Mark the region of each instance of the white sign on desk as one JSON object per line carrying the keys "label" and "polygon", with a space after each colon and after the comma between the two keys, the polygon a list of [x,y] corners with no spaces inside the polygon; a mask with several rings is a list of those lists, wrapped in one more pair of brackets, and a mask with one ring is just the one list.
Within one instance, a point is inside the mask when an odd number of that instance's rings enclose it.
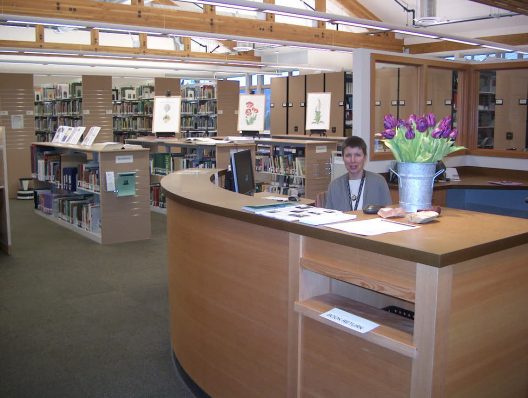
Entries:
{"label": "white sign on desk", "polygon": [[333,309],[322,314],[320,316],[338,324],[347,328],[355,331],[361,333],[366,333],[374,329],[380,325],[370,321],[337,308],[333,308]]}

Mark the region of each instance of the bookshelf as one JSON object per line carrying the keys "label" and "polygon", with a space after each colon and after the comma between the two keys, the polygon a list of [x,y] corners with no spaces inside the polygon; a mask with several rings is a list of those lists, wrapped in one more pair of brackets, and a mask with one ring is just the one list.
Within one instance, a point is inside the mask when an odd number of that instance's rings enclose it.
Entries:
{"label": "bookshelf", "polygon": [[55,132],[60,125],[77,127],[82,125],[82,114],[83,110],[82,103],[82,84],[79,80],[67,83],[60,83],[35,87],[35,94],[34,111],[36,140],[42,142],[50,142]]}
{"label": "bookshelf", "polygon": [[181,88],[182,101],[181,110],[181,125],[180,129],[183,137],[203,137],[224,136],[233,135],[237,130],[237,118],[239,91],[239,81],[219,80],[218,81],[206,83],[184,84]]}
{"label": "bookshelf", "polygon": [[137,87],[132,86],[128,86],[112,89],[112,108],[113,120],[112,125],[114,141],[124,143],[127,138],[134,138],[151,134],[152,130],[153,105],[154,99],[154,86],[150,84],[145,84]]}
{"label": "bookshelf", "polygon": [[[101,143],[86,147],[79,145],[56,144],[37,142],[31,145],[31,164],[32,176],[36,181],[37,188],[36,213],[56,223],[98,243],[105,244],[141,240],[150,238],[150,218],[148,204],[149,197],[148,150],[138,146],[115,143]],[[135,191],[125,196],[125,189],[119,185],[124,179],[130,187],[135,179]],[[109,177],[114,177],[117,191],[109,189]],[[125,179],[131,175],[135,176],[130,179]]]}
{"label": "bookshelf", "polygon": [[207,83],[187,84],[182,86],[181,123],[181,130],[185,137],[205,136],[209,137],[217,135],[217,102],[216,83]]}
{"label": "bookshelf", "polygon": [[331,153],[337,149],[336,141],[311,140],[271,139],[263,138],[255,141],[257,145],[256,154],[256,171],[261,180],[266,180],[263,190],[287,195],[295,194],[295,190],[302,197],[315,199],[318,193],[327,190],[330,179],[330,171]]}
{"label": "bookshelf", "polygon": [[150,174],[150,198],[151,210],[165,213],[165,197],[163,192],[160,188],[160,180],[165,176],[175,171],[193,168],[215,168],[226,169],[230,163],[230,157],[231,151],[236,150],[250,149],[252,152],[252,159],[255,159],[255,145],[253,141],[247,142],[228,142],[220,140],[203,142],[198,137],[194,142],[187,139],[169,138],[156,138],[151,136],[149,137],[141,137],[134,139],[127,139],[126,142],[130,144],[137,144],[149,149],[150,153],[150,164],[149,168]]}
{"label": "bookshelf", "polygon": [[480,71],[478,101],[478,147],[482,148],[493,149],[494,143],[495,113],[496,78],[496,71]]}
{"label": "bookshelf", "polygon": [[8,179],[7,168],[6,145],[5,127],[0,127],[0,249],[8,254],[10,253],[11,241],[10,213],[9,208]]}

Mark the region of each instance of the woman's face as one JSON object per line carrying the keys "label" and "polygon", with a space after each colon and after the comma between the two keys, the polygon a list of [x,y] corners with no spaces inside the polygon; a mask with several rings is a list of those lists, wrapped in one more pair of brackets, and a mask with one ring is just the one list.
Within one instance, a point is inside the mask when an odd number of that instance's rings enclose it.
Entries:
{"label": "woman's face", "polygon": [[345,147],[343,154],[344,163],[347,170],[349,174],[349,179],[354,179],[361,178],[366,160],[366,156],[364,155],[362,150],[358,147]]}

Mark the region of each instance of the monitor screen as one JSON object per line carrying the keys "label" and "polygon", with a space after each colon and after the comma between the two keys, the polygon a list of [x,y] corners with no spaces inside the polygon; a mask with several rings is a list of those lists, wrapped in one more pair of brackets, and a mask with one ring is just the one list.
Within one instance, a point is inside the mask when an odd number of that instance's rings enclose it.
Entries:
{"label": "monitor screen", "polygon": [[255,185],[252,159],[250,150],[242,150],[231,154],[231,166],[233,175],[234,191],[243,194],[252,195],[255,191]]}

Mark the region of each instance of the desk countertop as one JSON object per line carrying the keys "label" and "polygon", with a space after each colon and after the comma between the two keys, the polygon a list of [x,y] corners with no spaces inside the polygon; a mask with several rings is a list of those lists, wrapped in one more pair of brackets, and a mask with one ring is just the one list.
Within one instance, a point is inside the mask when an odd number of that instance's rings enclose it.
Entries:
{"label": "desk countertop", "polygon": [[[172,199],[183,204],[208,212],[272,228],[378,253],[437,267],[441,267],[528,243],[528,221],[524,219],[447,208],[443,209],[441,217],[437,220],[413,230],[400,233],[391,233],[368,237],[349,234],[324,227],[315,227],[263,217],[242,210],[242,206],[268,203],[265,199],[237,194],[216,186],[211,181],[216,169],[192,169],[168,175],[161,180],[162,187]],[[356,212],[359,220],[372,218],[360,212]]]}

